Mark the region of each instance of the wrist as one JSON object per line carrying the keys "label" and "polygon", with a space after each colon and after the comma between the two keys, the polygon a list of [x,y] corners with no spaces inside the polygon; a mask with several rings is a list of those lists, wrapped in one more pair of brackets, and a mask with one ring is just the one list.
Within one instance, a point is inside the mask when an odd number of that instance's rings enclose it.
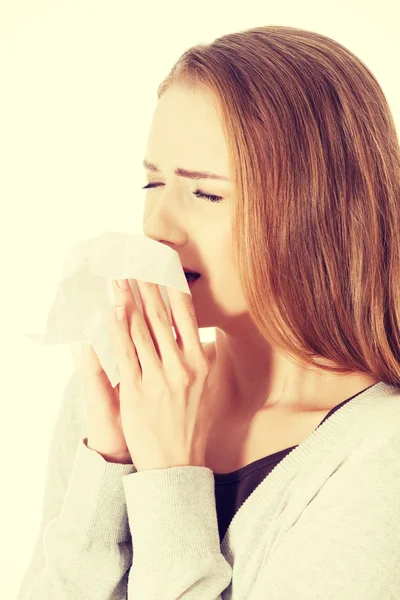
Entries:
{"label": "wrist", "polygon": [[129,451],[118,453],[110,453],[101,451],[97,445],[92,445],[88,438],[86,438],[85,443],[87,448],[94,451],[98,454],[103,457],[106,462],[124,464],[133,464]]}

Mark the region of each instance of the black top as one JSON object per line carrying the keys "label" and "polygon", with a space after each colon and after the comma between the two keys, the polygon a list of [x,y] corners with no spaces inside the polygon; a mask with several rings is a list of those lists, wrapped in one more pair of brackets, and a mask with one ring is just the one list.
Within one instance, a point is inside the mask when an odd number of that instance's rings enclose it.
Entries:
{"label": "black top", "polygon": [[[297,447],[297,445],[282,450],[255,461],[238,470],[228,473],[220,474],[214,473],[216,505],[220,539],[221,543],[231,521],[235,513],[254,490],[286,455],[292,450]],[[329,411],[316,429],[337,410],[355,397],[373,386],[368,387],[342,402]]]}

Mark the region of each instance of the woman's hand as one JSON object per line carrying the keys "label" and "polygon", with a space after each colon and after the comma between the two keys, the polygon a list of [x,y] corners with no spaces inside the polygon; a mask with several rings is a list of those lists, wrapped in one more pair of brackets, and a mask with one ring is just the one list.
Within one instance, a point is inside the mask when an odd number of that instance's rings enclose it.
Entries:
{"label": "woman's hand", "polygon": [[84,410],[87,428],[87,446],[102,455],[108,462],[123,463],[127,464],[132,462],[121,425],[119,393],[119,384],[113,388],[91,344],[82,344],[80,372]]}
{"label": "woman's hand", "polygon": [[117,305],[126,306],[125,317],[119,321],[114,312],[112,320],[113,342],[120,375],[120,409],[122,429],[133,463],[138,471],[189,465],[205,466],[205,457],[210,421],[210,411],[208,389],[209,363],[199,337],[197,322],[191,296],[173,288],[167,287],[176,339],[169,321],[166,307],[156,284],[137,281],[144,312],[142,317],[128,283],[125,279],[126,288],[122,290],[114,280],[113,284]]}

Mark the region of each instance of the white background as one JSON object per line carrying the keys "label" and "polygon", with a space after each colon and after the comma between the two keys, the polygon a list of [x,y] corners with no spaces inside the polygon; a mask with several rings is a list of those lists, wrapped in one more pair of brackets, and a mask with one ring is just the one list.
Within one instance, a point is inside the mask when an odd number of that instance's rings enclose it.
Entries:
{"label": "white background", "polygon": [[[218,0],[187,1],[81,0],[0,0],[0,202],[2,301],[0,316],[2,393],[1,397],[0,442],[1,464],[0,505],[0,597],[6,599],[15,597],[32,552],[41,517],[44,477],[50,439],[66,382],[74,369],[68,346],[38,346],[23,336],[27,333],[44,333],[48,311],[53,300],[64,260],[72,244],[110,230],[141,233],[145,178],[142,164],[152,115],[157,101],[156,88],[182,53],[191,46],[236,31],[263,25],[284,25],[308,29],[332,37],[358,55],[374,73],[386,95],[397,124],[399,120],[400,5],[397,0],[376,2],[343,0],[339,2],[282,2]],[[201,330],[202,342],[214,338],[214,330]]]}

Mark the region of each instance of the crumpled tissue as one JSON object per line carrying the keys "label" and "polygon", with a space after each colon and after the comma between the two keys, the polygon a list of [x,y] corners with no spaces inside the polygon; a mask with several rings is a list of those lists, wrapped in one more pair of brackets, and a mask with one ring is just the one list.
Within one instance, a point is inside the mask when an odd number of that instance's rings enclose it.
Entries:
{"label": "crumpled tissue", "polygon": [[112,283],[112,279],[128,279],[137,305],[143,316],[143,309],[136,280],[158,284],[161,295],[167,309],[170,323],[172,328],[171,309],[166,286],[170,286],[183,292],[191,294],[178,253],[169,247],[143,235],[117,232],[107,232],[95,238],[73,244],[63,267],[62,278],[58,283],[55,298],[49,312],[45,334],[24,334],[38,344],[54,344],[69,343],[75,366],[79,369],[81,357],[81,343],[90,343],[97,355],[100,363],[114,389],[120,379],[114,352],[110,328],[110,318],[112,309],[116,304]]}

